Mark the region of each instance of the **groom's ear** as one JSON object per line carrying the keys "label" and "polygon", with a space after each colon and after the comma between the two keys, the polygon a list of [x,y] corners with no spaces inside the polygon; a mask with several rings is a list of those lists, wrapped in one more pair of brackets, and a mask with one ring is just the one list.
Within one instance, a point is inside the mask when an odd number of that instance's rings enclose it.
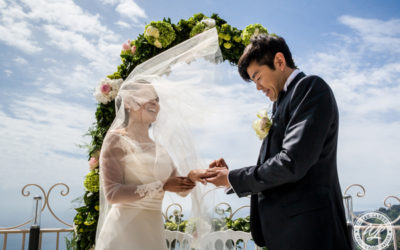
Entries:
{"label": "groom's ear", "polygon": [[275,55],[274,59],[274,63],[275,69],[281,72],[285,69],[286,65],[286,61],[284,56],[283,53],[279,52],[278,51]]}

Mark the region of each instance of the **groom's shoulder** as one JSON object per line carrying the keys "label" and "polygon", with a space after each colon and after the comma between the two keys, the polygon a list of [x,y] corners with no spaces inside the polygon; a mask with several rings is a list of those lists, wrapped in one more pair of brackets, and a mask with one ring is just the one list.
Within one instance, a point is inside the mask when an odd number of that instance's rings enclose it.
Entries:
{"label": "groom's shoulder", "polygon": [[305,75],[297,84],[295,93],[296,92],[298,92],[300,90],[305,90],[310,91],[308,90],[320,92],[321,91],[331,91],[331,88],[323,78],[317,75]]}

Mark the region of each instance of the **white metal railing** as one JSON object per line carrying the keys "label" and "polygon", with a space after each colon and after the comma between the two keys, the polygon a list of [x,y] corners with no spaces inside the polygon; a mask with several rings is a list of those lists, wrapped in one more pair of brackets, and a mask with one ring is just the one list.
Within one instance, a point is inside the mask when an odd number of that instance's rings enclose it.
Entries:
{"label": "white metal railing", "polygon": [[[73,232],[73,226],[59,218],[54,212],[49,202],[49,198],[51,194],[55,187],[60,186],[66,189],[59,192],[63,196],[67,196],[69,193],[69,188],[66,184],[62,183],[57,183],[50,187],[47,193],[40,185],[34,184],[28,184],[23,187],[21,192],[23,196],[28,197],[31,193],[27,189],[30,187],[35,187],[40,190],[44,198],[43,206],[40,209],[42,213],[46,208],[47,208],[51,215],[58,221],[68,227],[65,228],[41,228],[39,236],[39,249],[41,249],[43,234],[49,234],[56,233],[56,245],[55,249],[58,250],[60,243],[60,233]],[[21,228],[32,223],[33,218],[17,225],[9,227],[0,227],[0,235],[3,235],[3,250],[7,250],[8,240],[8,235],[13,234],[22,234],[21,249],[24,250],[25,249],[26,235],[30,233],[30,229]]]}
{"label": "white metal railing", "polygon": [[[374,213],[372,212],[368,212],[356,215],[353,210],[353,197],[348,193],[352,189],[357,188],[360,190],[356,193],[356,197],[361,198],[365,196],[366,192],[365,188],[359,184],[352,184],[347,187],[344,192],[344,203],[346,211],[346,216],[347,224],[351,229],[351,233],[356,235],[355,230],[357,230],[358,234],[361,234],[361,243],[365,242],[366,235],[372,235],[376,240],[377,238],[378,243],[375,247],[371,247],[371,249],[388,249],[390,244],[394,247],[389,249],[398,250],[398,246],[397,242],[398,238],[396,232],[400,232],[400,225],[395,225],[400,219],[400,215],[396,218],[392,220],[386,216],[388,221],[387,223],[381,224],[376,224],[369,222],[364,218],[363,214]],[[382,243],[382,232],[392,231],[392,235],[389,245],[385,247],[385,246],[380,247]],[[386,208],[390,209],[393,205],[388,201],[391,199],[400,202],[400,198],[396,196],[390,195],[385,198],[383,203]],[[361,250],[360,245],[355,242],[355,246]],[[358,225],[358,221],[362,223],[362,225]]]}
{"label": "white metal railing", "polygon": [[[57,183],[51,187],[47,192],[40,186],[36,184],[29,184],[24,186],[21,192],[23,196],[28,197],[31,193],[26,189],[29,187],[36,187],[43,193],[44,201],[41,209],[42,213],[47,208],[53,217],[58,221],[66,226],[65,228],[44,228],[40,229],[39,249],[41,249],[43,234],[56,234],[56,244],[55,249],[59,250],[60,242],[60,233],[74,232],[73,225],[61,220],[54,212],[50,205],[49,200],[50,195],[55,187],[60,186],[65,189],[59,192],[63,196],[69,195],[69,187],[63,183]],[[356,225],[354,224],[361,215],[356,215],[353,210],[352,201],[352,197],[349,193],[350,189],[357,188],[361,190],[357,192],[356,197],[361,198],[365,196],[365,188],[359,184],[352,184],[345,189],[344,196],[344,202],[346,210],[346,218],[349,226],[353,229],[358,229],[362,235],[362,240],[365,240],[365,231],[375,229],[379,245],[381,242],[381,231],[377,229],[381,226],[372,224],[366,225]],[[226,230],[209,233],[206,239],[202,239],[201,243],[210,242],[214,246],[218,240],[222,247],[229,245],[235,249],[239,241],[243,245],[244,249],[248,249],[248,242],[252,240],[250,233],[239,231]],[[18,225],[9,227],[0,227],[0,235],[3,235],[3,250],[7,249],[8,236],[12,234],[22,234],[21,249],[25,250],[26,237],[30,231],[23,227],[31,223],[32,218]],[[188,234],[176,231],[172,231],[166,230],[166,237],[169,249],[172,249],[172,243],[180,245],[180,249],[186,249],[190,244],[192,240],[192,236]],[[396,232],[400,232],[400,225],[393,225],[400,220],[400,216],[391,221],[389,227],[393,233],[391,241],[394,250],[396,250],[400,247],[397,243],[398,238]],[[243,206],[233,211],[229,203],[222,202],[216,205],[216,210],[229,212],[228,218],[232,219],[235,214],[240,210],[250,206]],[[175,207],[174,213],[182,213],[182,205],[175,203],[168,206],[163,216],[167,220],[171,208]],[[384,207],[391,208],[390,199],[400,202],[400,198],[392,195],[384,198]],[[221,209],[222,205],[230,209]],[[255,250],[260,249],[254,244]]]}

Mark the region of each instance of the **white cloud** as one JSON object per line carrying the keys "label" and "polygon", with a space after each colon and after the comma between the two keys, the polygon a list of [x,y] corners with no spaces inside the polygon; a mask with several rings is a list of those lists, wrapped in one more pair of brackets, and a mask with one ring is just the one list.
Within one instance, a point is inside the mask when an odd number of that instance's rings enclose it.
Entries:
{"label": "white cloud", "polygon": [[374,51],[387,51],[389,50],[400,54],[400,19],[394,19],[387,21],[380,20],[374,19],[367,19],[349,16],[341,16],[339,19],[340,22],[344,24],[358,32],[360,36],[364,43],[363,45]]}
{"label": "white cloud", "polygon": [[26,13],[26,16],[33,21],[43,21],[46,23],[53,25],[57,25],[59,29],[64,29],[79,33],[100,36],[105,36],[113,39],[114,33],[101,23],[99,14],[93,15],[83,10],[71,0],[57,1],[35,0],[21,0],[24,5],[29,8],[30,12]]}
{"label": "white cloud", "polygon": [[131,25],[123,21],[120,21],[116,22],[116,24],[123,28],[130,28],[131,26]]}
{"label": "white cloud", "polygon": [[9,3],[2,2],[0,10],[0,41],[4,42],[11,47],[15,47],[29,54],[41,51],[42,49],[33,38],[32,30],[32,26],[26,19],[27,16],[22,7],[13,2]]}
{"label": "white cloud", "polygon": [[13,72],[11,70],[7,69],[5,69],[4,72],[8,78],[9,77],[11,76]]}
{"label": "white cloud", "polygon": [[147,17],[147,16],[144,9],[143,9],[139,6],[132,0],[102,0],[100,1],[104,4],[115,5],[117,5],[115,9],[120,15],[131,20],[136,24],[138,24],[140,19],[148,18]]}
{"label": "white cloud", "polygon": [[46,93],[49,94],[61,94],[63,92],[61,88],[59,88],[56,84],[52,83],[48,83],[48,84],[44,86],[41,90]]}
{"label": "white cloud", "polygon": [[18,64],[27,64],[27,60],[19,56],[18,56],[14,59],[14,63],[15,62]]}
{"label": "white cloud", "polygon": [[[87,141],[87,138],[83,139],[82,135],[86,132],[91,123],[93,118],[92,111],[86,107],[69,102],[65,102],[45,95],[31,95],[26,97],[16,96],[11,104],[7,107],[3,106],[0,107],[0,119],[1,135],[0,150],[3,152],[2,157],[2,167],[0,170],[0,175],[3,177],[2,186],[20,186],[30,182],[37,183],[55,183],[59,181],[74,185],[79,184],[81,177],[87,170],[86,158],[82,149],[78,148],[77,144]],[[72,176],[70,172],[75,172]]]}
{"label": "white cloud", "polygon": [[133,22],[138,23],[140,18],[147,18],[147,16],[144,10],[137,5],[134,1],[130,0],[121,0],[119,4],[117,5],[116,10],[119,13],[123,16],[132,20]]}
{"label": "white cloud", "polygon": [[340,128],[338,154],[338,163],[339,173],[343,189],[348,185],[355,183],[363,184],[367,189],[368,197],[357,201],[355,209],[368,209],[383,205],[382,200],[387,195],[399,195],[400,186],[397,179],[399,175],[398,164],[400,163],[397,156],[400,145],[400,135],[398,131],[400,123],[400,65],[398,58],[400,51],[400,19],[395,19],[387,21],[344,16],[339,18],[340,22],[351,28],[352,32],[336,36],[337,40],[326,50],[315,53],[306,59],[302,68],[308,73],[322,76],[331,86],[335,93],[339,108],[341,121]]}

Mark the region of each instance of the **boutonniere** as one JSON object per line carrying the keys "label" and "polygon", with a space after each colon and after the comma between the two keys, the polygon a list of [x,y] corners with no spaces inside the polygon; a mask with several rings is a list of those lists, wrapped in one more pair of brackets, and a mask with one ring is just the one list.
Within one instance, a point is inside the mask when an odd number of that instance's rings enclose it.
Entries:
{"label": "boutonniere", "polygon": [[269,131],[272,124],[272,120],[268,117],[268,113],[267,110],[262,110],[257,113],[257,117],[260,119],[254,121],[252,125],[252,126],[260,140],[262,140],[267,136]]}

